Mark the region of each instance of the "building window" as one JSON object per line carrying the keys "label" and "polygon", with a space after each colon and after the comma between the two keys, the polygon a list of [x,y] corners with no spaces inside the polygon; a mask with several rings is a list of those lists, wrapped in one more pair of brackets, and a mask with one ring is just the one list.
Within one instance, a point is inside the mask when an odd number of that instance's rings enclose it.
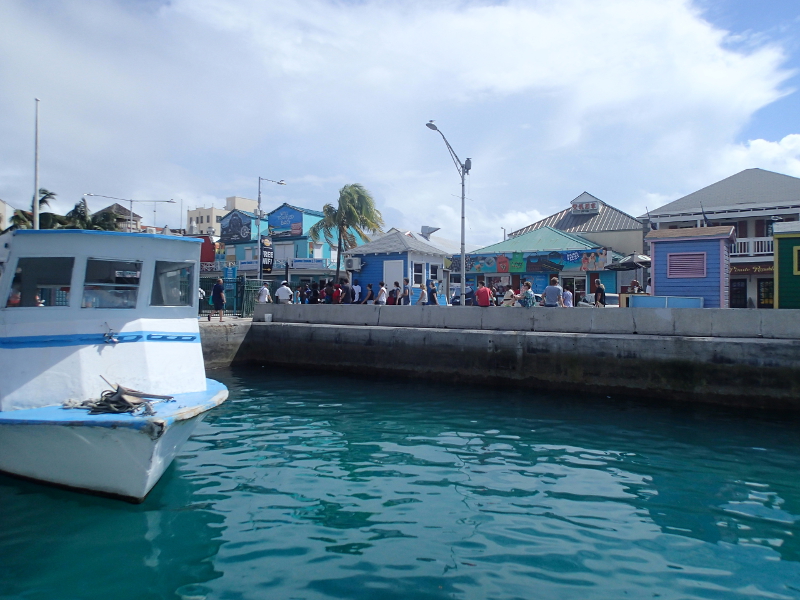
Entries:
{"label": "building window", "polygon": [[430,267],[430,279],[433,280],[438,280],[439,278],[439,269],[440,265],[435,264],[431,264]]}
{"label": "building window", "polygon": [[210,223],[210,215],[207,215],[206,218],[206,223]]}
{"label": "building window", "polygon": [[702,278],[706,277],[706,253],[669,253],[667,256],[667,278]]}
{"label": "building window", "polygon": [[424,267],[424,263],[413,263],[413,275],[414,279],[413,284],[415,285],[419,285],[423,284]]}
{"label": "building window", "polygon": [[87,264],[82,303],[82,308],[101,308],[130,309],[135,308],[140,280],[142,263],[138,261],[122,261],[95,259],[88,259]]}
{"label": "building window", "polygon": [[216,222],[216,223],[220,223],[222,219],[222,216],[218,215],[217,214],[215,218]]}
{"label": "building window", "polygon": [[192,289],[194,262],[178,262],[156,261],[155,272],[151,297],[151,306],[191,306],[193,302]]}
{"label": "building window", "polygon": [[793,254],[793,275],[800,275],[800,246],[794,246],[792,254]]}
{"label": "building window", "polygon": [[75,258],[53,257],[51,258],[19,258],[6,306],[7,308],[68,306],[71,278]]}

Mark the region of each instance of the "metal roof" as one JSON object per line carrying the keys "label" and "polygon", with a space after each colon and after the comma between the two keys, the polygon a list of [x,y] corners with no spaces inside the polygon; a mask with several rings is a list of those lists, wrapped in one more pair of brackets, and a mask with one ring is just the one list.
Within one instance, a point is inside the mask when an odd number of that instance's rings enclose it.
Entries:
{"label": "metal roof", "polygon": [[348,255],[357,255],[378,254],[404,252],[412,251],[430,255],[443,256],[448,256],[449,253],[427,243],[421,241],[400,231],[394,231],[379,238],[367,243],[351,249],[344,253]]}
{"label": "metal roof", "polygon": [[545,226],[469,253],[472,254],[479,254],[525,252],[554,251],[581,250],[599,248],[598,244],[575,235],[564,232],[549,226]]}
{"label": "metal roof", "polygon": [[705,237],[713,238],[718,237],[732,237],[736,234],[733,226],[729,225],[727,226],[703,227],[668,229],[662,229],[650,231],[645,239],[649,241],[668,239],[692,238]]}
{"label": "metal roof", "polygon": [[747,207],[777,207],[785,205],[800,205],[800,179],[793,177],[757,168],[745,170],[651,211],[649,216],[667,216],[685,214],[701,214],[701,206],[707,212],[722,208],[737,210]]}
{"label": "metal roof", "polygon": [[598,202],[598,214],[572,214],[572,208],[568,208],[530,225],[509,234],[509,237],[521,235],[540,228],[547,226],[563,231],[573,233],[584,233],[629,230],[644,230],[643,222],[605,203],[587,192],[584,192],[571,202]]}
{"label": "metal roof", "polygon": [[285,203],[266,214],[270,215],[285,207],[291,209],[295,210],[302,213],[313,216],[324,217],[324,213],[320,211],[299,207]]}

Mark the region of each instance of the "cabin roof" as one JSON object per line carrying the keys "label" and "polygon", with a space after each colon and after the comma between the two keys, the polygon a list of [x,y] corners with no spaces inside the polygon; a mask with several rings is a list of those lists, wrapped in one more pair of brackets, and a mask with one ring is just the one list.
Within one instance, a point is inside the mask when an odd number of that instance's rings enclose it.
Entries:
{"label": "cabin roof", "polygon": [[202,244],[203,240],[199,238],[154,234],[122,232],[91,230],[71,229],[53,229],[41,230],[20,229],[12,231],[14,236],[21,235],[37,235],[41,236],[60,235],[91,235],[123,237],[131,237],[139,239],[145,238],[152,239],[162,239]]}

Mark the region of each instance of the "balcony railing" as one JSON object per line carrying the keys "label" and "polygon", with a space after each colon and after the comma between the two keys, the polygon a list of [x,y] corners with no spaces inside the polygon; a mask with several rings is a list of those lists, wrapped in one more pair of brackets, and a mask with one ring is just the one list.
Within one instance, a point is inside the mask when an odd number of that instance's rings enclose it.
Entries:
{"label": "balcony railing", "polygon": [[735,243],[731,256],[764,256],[773,254],[773,237],[757,237],[755,238],[740,238]]}

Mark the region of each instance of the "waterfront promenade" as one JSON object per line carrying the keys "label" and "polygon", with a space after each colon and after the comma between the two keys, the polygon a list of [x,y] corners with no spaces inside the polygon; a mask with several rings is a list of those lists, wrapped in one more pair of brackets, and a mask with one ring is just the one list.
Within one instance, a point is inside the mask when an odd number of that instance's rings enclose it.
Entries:
{"label": "waterfront promenade", "polygon": [[571,310],[425,307],[258,305],[254,320],[201,324],[206,365],[212,368],[230,365],[279,365],[373,376],[384,374],[427,378],[438,381],[473,382],[592,393],[633,395],[638,397],[796,410],[800,409],[800,311],[771,311],[708,309],[575,309]]}

